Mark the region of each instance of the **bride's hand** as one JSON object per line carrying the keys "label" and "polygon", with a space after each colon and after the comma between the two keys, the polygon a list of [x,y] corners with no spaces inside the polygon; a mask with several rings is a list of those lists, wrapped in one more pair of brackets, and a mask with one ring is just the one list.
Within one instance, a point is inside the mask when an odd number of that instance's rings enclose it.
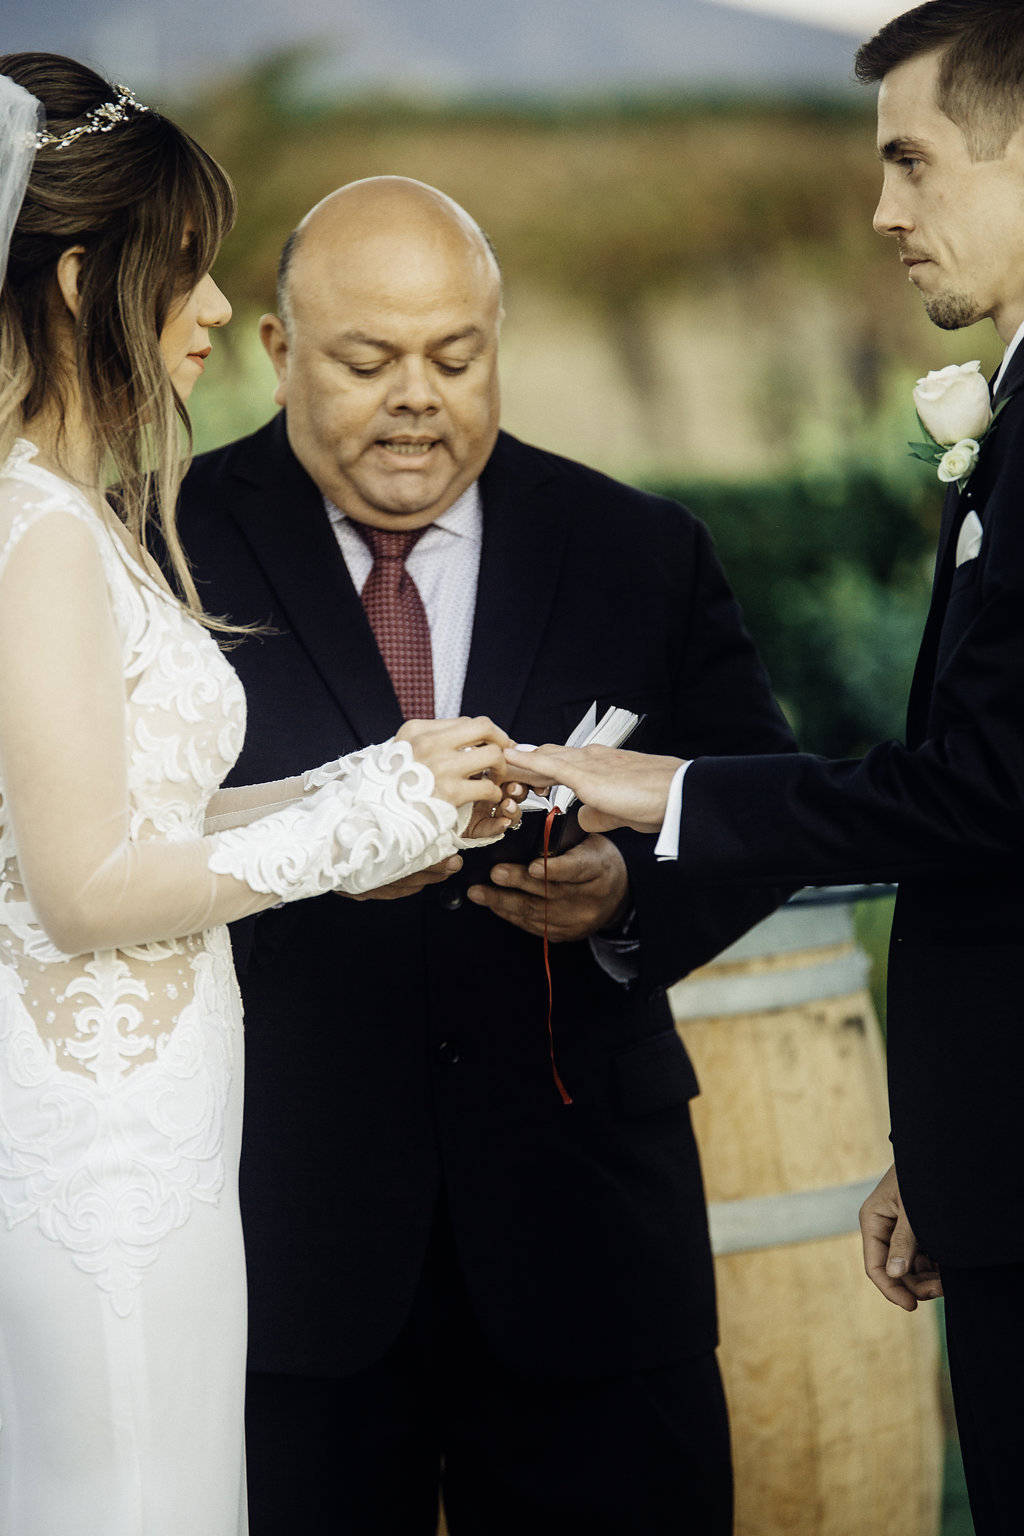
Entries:
{"label": "bride's hand", "polygon": [[464,834],[467,837],[490,838],[507,831],[517,829],[521,819],[519,804],[527,792],[525,786],[515,781],[499,786],[502,798],[498,804],[489,806],[480,802],[475,805]]}
{"label": "bride's hand", "polygon": [[507,734],[486,717],[462,717],[454,720],[407,721],[398,732],[397,739],[408,742],[416,759],[430,769],[434,778],[434,794],[456,807],[474,803],[475,808],[467,833],[472,836],[490,835],[504,831],[516,816],[516,796],[509,792],[511,787],[519,792],[518,799],[524,792],[519,785],[511,786],[501,781],[508,777],[503,748],[512,744]]}

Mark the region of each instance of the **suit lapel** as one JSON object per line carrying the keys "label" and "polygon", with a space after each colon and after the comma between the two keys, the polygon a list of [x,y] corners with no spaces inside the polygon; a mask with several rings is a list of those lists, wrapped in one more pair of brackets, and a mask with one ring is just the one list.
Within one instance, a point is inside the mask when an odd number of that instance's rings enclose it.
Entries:
{"label": "suit lapel", "polygon": [[507,729],[511,727],[540,654],[548,619],[554,604],[565,557],[569,523],[564,505],[557,498],[557,467],[541,455],[502,433],[481,478],[483,541],[472,639],[462,704],[464,714],[487,714]]}
{"label": "suit lapel", "polygon": [[[401,726],[402,718],[394,690],[324,510],[320,492],[290,451],[283,413],[251,440],[249,450],[235,468],[229,511],[243,533],[276,596],[284,620],[325,681],[358,741],[385,740]],[[540,652],[565,557],[569,520],[557,494],[557,468],[541,455],[502,433],[481,478],[483,539],[472,639],[462,702],[464,714],[488,714],[507,727],[514,720]]]}
{"label": "suit lapel", "polygon": [[[984,522],[986,482],[985,445],[978,465],[962,493],[954,486],[949,489],[943,507],[931,603],[915,669],[908,706],[907,739],[911,745],[923,739],[934,680],[939,640],[955,569],[955,554],[961,526],[970,507],[966,491],[972,491],[973,509]],[[996,404],[1024,388],[1024,344],[1016,350],[1001,383],[996,398]]]}
{"label": "suit lapel", "polygon": [[295,457],[288,443],[283,412],[253,439],[250,451],[236,468],[229,511],[241,529],[276,596],[287,625],[307,653],[361,744],[387,739],[401,726],[402,717],[389,677],[326,514],[320,492]]}
{"label": "suit lapel", "polygon": [[999,404],[1011,394],[1019,392],[1024,386],[1024,340],[1018,346],[1008,365],[995,397],[995,403]]}
{"label": "suit lapel", "polygon": [[954,568],[956,539],[962,519],[962,494],[953,486],[947,493],[943,507],[931,601],[915,667],[908,703],[907,720],[907,739],[910,746],[923,738],[933,683],[939,637],[946,609]]}

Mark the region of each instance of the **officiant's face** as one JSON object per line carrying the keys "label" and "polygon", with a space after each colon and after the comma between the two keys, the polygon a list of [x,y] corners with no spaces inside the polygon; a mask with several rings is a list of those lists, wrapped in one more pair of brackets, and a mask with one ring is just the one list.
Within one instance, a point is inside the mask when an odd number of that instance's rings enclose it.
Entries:
{"label": "officiant's face", "polygon": [[261,334],[278,375],[277,402],[286,407],[289,438],[297,457],[322,491],[353,519],[380,528],[415,529],[435,520],[478,477],[495,444],[499,408],[497,349],[501,313],[498,269],[475,225],[441,193],[398,178],[379,178],[345,187],[314,210],[300,232],[290,268],[288,316],[263,318]]}
{"label": "officiant's face", "polygon": [[941,54],[933,52],[910,60],[889,71],[881,83],[878,101],[878,146],[884,166],[883,192],[874,218],[875,229],[898,239],[901,259],[922,296],[930,318],[943,329],[955,329],[991,316],[1004,342],[1008,342],[1024,319],[1024,131],[1018,129],[998,158],[972,158],[966,134],[936,106],[936,92]]}

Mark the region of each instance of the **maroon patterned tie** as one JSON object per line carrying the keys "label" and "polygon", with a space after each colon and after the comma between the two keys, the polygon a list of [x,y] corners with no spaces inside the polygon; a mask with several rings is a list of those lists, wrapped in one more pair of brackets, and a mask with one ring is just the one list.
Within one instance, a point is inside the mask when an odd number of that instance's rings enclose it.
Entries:
{"label": "maroon patterned tie", "polygon": [[434,715],[433,667],[429,626],[425,608],[418,590],[405,565],[408,554],[427,528],[406,532],[382,530],[359,523],[353,523],[373,553],[374,563],[362,592],[362,602],[393,684],[405,719],[431,719]]}

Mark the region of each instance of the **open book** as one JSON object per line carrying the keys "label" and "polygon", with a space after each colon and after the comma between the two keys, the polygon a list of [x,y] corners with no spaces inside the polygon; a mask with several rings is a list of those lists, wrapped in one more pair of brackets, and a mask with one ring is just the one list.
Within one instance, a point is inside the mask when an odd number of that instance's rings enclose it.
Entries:
{"label": "open book", "polygon": [[[567,785],[552,785],[546,797],[530,791],[522,802],[523,819],[520,831],[497,846],[504,849],[504,859],[528,863],[543,853],[544,821],[553,807],[561,813],[553,819],[549,841],[549,854],[554,855],[564,852],[587,836],[578,823],[579,803],[574,792]],[[575,748],[595,744],[615,748],[623,745],[641,721],[641,717],[627,709],[611,706],[598,722],[595,701],[565,742],[567,746]]]}

